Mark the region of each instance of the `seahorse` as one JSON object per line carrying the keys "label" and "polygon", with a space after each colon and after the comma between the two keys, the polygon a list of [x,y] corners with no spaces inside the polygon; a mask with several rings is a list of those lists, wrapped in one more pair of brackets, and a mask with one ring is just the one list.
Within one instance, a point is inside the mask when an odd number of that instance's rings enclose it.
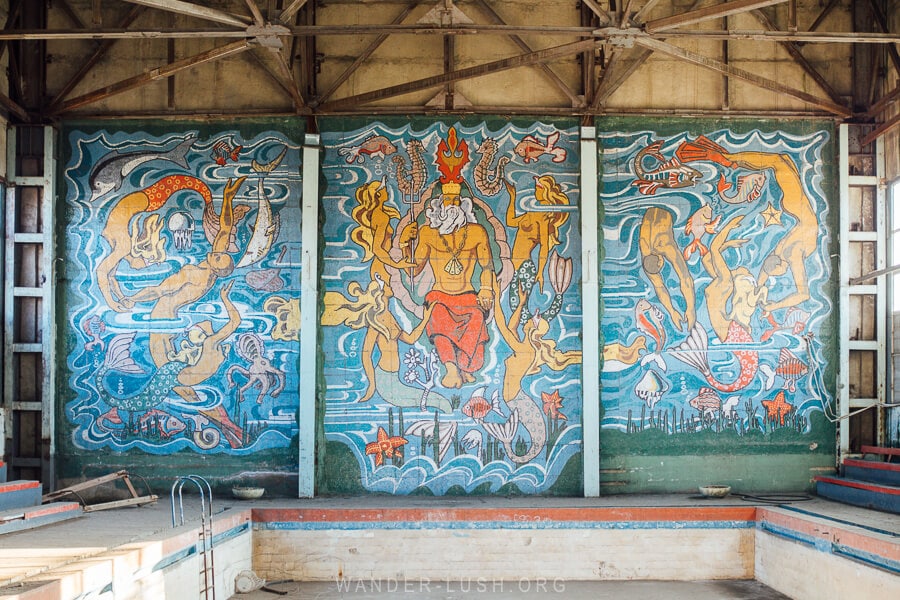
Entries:
{"label": "seahorse", "polygon": [[476,151],[483,156],[474,168],[474,182],[476,187],[482,194],[491,196],[496,194],[500,191],[503,182],[504,168],[510,159],[507,157],[501,157],[497,162],[492,172],[490,166],[497,152],[498,148],[497,142],[491,138],[486,138]]}
{"label": "seahorse", "polygon": [[406,145],[406,151],[410,158],[410,167],[407,171],[403,157],[395,155],[392,159],[396,166],[396,174],[398,187],[403,194],[407,196],[413,196],[419,192],[424,185],[427,173],[426,166],[422,156],[424,150],[421,142],[417,140],[410,140]]}

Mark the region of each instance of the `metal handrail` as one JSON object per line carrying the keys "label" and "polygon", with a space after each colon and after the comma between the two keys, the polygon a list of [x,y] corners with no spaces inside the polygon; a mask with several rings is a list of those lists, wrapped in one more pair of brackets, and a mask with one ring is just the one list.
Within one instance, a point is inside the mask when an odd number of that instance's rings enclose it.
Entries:
{"label": "metal handrail", "polygon": [[[212,526],[212,489],[207,479],[197,475],[178,476],[171,489],[171,508],[173,528],[185,524],[182,491],[185,484],[192,481],[198,488],[201,501],[201,530],[199,534],[201,546],[203,585],[203,595],[208,600],[215,600],[215,577]],[[176,506],[175,497],[176,487],[178,492],[178,510],[180,519],[176,519]]]}

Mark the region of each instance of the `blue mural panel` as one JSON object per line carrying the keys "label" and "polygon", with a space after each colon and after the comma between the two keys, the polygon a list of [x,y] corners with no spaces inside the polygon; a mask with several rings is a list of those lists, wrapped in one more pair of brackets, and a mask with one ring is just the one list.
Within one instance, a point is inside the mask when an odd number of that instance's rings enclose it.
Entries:
{"label": "blue mural panel", "polygon": [[[577,127],[535,123],[525,127],[434,123],[422,127],[371,123],[346,132],[324,131],[324,179],[323,346],[325,370],[325,432],[327,440],[341,445],[359,468],[356,480],[366,491],[399,494],[491,493],[500,491],[545,492],[554,484],[568,461],[581,450],[581,334],[579,204]],[[330,482],[348,476],[343,462],[324,468]]]}
{"label": "blue mural panel", "polygon": [[826,131],[794,136],[780,131],[737,133],[725,129],[701,134],[660,135],[653,131],[607,133],[601,136],[604,259],[602,296],[604,307],[603,427],[630,433],[654,427],[668,433],[773,431],[786,428],[808,433],[813,413],[824,412],[833,419],[833,399],[823,381],[823,334],[827,336],[831,316],[829,238],[826,222],[829,209],[824,188],[823,152],[830,140]]}
{"label": "blue mural panel", "polygon": [[240,131],[178,131],[160,135],[138,132],[72,130],[67,139],[70,158],[64,172],[67,217],[65,254],[69,386],[75,395],[65,408],[75,447],[85,449],[141,450],[157,455],[186,449],[201,453],[239,454],[286,446],[297,433],[299,332],[300,198],[300,146],[279,132],[269,131],[244,138]]}

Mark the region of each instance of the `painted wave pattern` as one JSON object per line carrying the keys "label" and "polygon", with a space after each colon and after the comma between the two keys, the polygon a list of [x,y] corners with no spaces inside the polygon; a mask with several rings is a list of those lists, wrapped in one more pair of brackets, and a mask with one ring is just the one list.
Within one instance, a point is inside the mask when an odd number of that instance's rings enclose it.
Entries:
{"label": "painted wave pattern", "polygon": [[[72,131],[68,140],[72,156],[64,171],[66,186],[66,299],[68,316],[68,383],[75,397],[65,406],[75,446],[86,449],[140,450],[161,456],[185,449],[205,453],[249,454],[266,448],[286,447],[297,433],[299,313],[290,315],[295,304],[299,310],[300,228],[278,227],[278,223],[299,223],[300,147],[275,131],[243,140],[238,131],[223,131],[202,140],[196,132],[180,132],[160,137],[142,133]],[[222,270],[208,285],[193,275],[204,268],[217,241],[215,227],[223,225],[223,194],[229,183],[242,181],[233,198],[234,231],[227,252],[233,266]],[[167,285],[180,279],[200,287],[195,300],[162,317],[163,303],[178,296]],[[122,293],[104,293],[98,268],[123,242],[132,249],[113,268],[110,278]],[[148,205],[141,191],[164,188],[177,189],[166,202],[128,213],[128,203]],[[177,380],[181,371],[197,364],[206,364],[209,371],[196,376],[186,385]],[[173,344],[169,361],[151,356],[156,343]],[[136,300],[126,309],[109,305],[111,297]],[[178,185],[210,190],[209,204],[203,194],[177,190]],[[136,252],[150,252],[154,257],[132,264]],[[232,331],[213,348],[209,339]],[[203,363],[204,352],[221,358]],[[173,147],[188,148],[175,157]],[[183,396],[173,392],[181,384]]]}
{"label": "painted wave pattern", "polygon": [[[604,259],[602,264],[604,316],[603,427],[632,433],[653,427],[667,432],[772,430],[788,427],[809,432],[811,412],[831,412],[834,402],[824,383],[823,336],[830,332],[831,303],[828,213],[822,152],[830,137],[823,131],[797,137],[780,132],[735,133],[724,129],[699,136],[684,134],[667,137],[648,131],[601,135]],[[785,264],[790,258],[792,239],[796,245],[813,243],[801,260],[785,270],[778,269],[776,255]],[[694,328],[685,321],[692,303],[695,310]],[[804,285],[810,291],[807,298],[791,295]],[[773,272],[762,285],[757,282],[766,269]],[[650,277],[651,270],[659,273],[658,286]],[[671,295],[671,308],[665,307],[665,293]]]}
{"label": "painted wave pattern", "polygon": [[[325,438],[344,444],[354,456],[360,469],[359,479],[364,488],[375,493],[408,494],[424,488],[437,495],[462,488],[465,492],[492,493],[511,483],[524,493],[539,494],[553,485],[567,461],[581,450],[581,362],[558,372],[545,370],[522,381],[522,393],[538,401],[552,390],[561,397],[564,417],[547,426],[553,437],[539,455],[522,465],[510,462],[500,442],[489,433],[490,424],[503,425],[512,417],[507,398],[501,399],[496,410],[480,415],[491,403],[491,394],[503,388],[506,358],[512,351],[491,323],[482,365],[473,379],[458,389],[448,389],[430,381],[434,348],[424,339],[398,347],[399,369],[389,390],[378,390],[371,399],[360,403],[370,384],[363,365],[366,330],[343,326],[322,327],[326,389]],[[373,124],[351,132],[323,134],[326,220],[322,229],[325,245],[322,279],[326,292],[352,298],[346,287],[355,281],[366,291],[374,278],[361,246],[354,242],[359,188],[380,180],[386,188],[388,211],[394,213],[393,236],[423,207],[397,187],[397,163],[408,166],[410,142],[420,142],[427,171],[421,193],[441,176],[435,168],[435,148],[448,137],[448,126],[434,125],[421,129]],[[489,235],[504,235],[507,255],[517,232],[503,224],[508,196],[504,190],[491,197],[475,189],[472,170],[481,156],[475,152],[490,137],[500,149],[497,155],[509,158],[502,177],[515,188],[519,213],[543,209],[535,194],[536,176],[550,173],[568,196],[567,221],[554,252],[572,259],[573,282],[560,296],[561,304],[546,336],[562,350],[580,349],[581,310],[579,294],[580,254],[577,143],[576,129],[562,130],[555,147],[567,149],[566,162],[552,162],[554,146],[546,141],[557,129],[541,123],[527,129],[508,125],[498,130],[456,124],[456,138],[468,142],[471,161],[461,175],[472,192],[489,206],[498,225]],[[409,332],[422,320],[411,303],[393,298],[388,305],[399,329]],[[529,135],[550,151],[534,162],[525,162],[510,151]],[[543,290],[533,287],[528,306],[547,307],[556,296],[548,283]],[[430,385],[430,407],[403,405],[392,391],[417,398]],[[511,445],[521,451],[535,440],[521,425]],[[372,446],[381,440],[384,449],[394,440],[398,450],[380,455]],[[501,294],[504,314],[510,314],[508,289]],[[476,402],[478,394],[485,396],[484,408]],[[375,146],[374,139],[389,141],[388,145]],[[503,244],[493,245],[495,253]]]}

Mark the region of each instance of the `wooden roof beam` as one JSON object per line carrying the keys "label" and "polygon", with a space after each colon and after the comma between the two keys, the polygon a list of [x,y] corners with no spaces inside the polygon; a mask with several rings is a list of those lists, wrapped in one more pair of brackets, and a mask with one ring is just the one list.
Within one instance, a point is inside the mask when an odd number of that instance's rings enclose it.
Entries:
{"label": "wooden roof beam", "polygon": [[900,113],[888,121],[879,126],[860,141],[861,146],[865,146],[876,140],[880,136],[900,126]]}
{"label": "wooden roof beam", "polygon": [[276,63],[278,70],[285,82],[285,87],[291,95],[295,109],[298,113],[307,108],[307,104],[300,91],[287,60],[283,52],[279,50],[274,52]]}
{"label": "wooden roof beam", "polygon": [[[108,52],[118,40],[110,39],[101,42],[90,57],[82,63],[79,69],[60,90],[50,103],[51,111],[71,92]],[[142,6],[133,6],[126,16],[122,20],[118,25],[122,28],[127,28],[147,9]]]}
{"label": "wooden roof beam", "polygon": [[686,62],[742,80],[767,90],[777,92],[823,109],[844,118],[851,116],[852,112],[847,108],[828,100],[822,99],[797,89],[782,84],[776,81],[761,77],[755,74],[673,45],[666,42],[648,37],[636,37],[635,42],[647,48]]}
{"label": "wooden roof beam", "polygon": [[286,25],[307,2],[307,0],[294,0],[280,13],[279,20]]}
{"label": "wooden roof beam", "polygon": [[179,0],[125,0],[123,1],[142,5],[148,7],[192,17],[199,18],[222,24],[243,28],[251,24],[251,20],[243,16],[238,16],[212,8]]}
{"label": "wooden roof beam", "polygon": [[561,45],[534,52],[516,56],[417,80],[341,99],[320,106],[321,111],[331,111],[355,105],[362,105],[377,101],[459,81],[489,75],[507,70],[536,64],[576,54],[580,52],[598,47],[602,42],[591,39]]}
{"label": "wooden roof beam", "polygon": [[644,28],[647,33],[655,33],[688,25],[720,18],[786,2],[788,0],[733,0],[725,3],[699,8],[683,13],[646,22]]}
{"label": "wooden roof beam", "polygon": [[104,100],[108,98],[143,86],[158,80],[170,77],[181,71],[243,52],[252,47],[249,40],[241,40],[183,59],[121,81],[69,100],[61,104],[51,114],[58,115],[92,103]]}
{"label": "wooden roof beam", "polygon": [[640,8],[631,20],[635,23],[642,24],[645,22],[646,18],[649,13],[655,6],[660,0],[648,0],[641,9]]}
{"label": "wooden roof beam", "polygon": [[[874,0],[869,0],[869,3],[876,22],[884,33],[890,33],[890,28],[886,16],[882,10],[880,5]],[[893,63],[895,71],[900,75],[900,54],[895,45],[892,44],[887,47],[889,57]]]}
{"label": "wooden roof beam", "polygon": [[592,12],[597,16],[603,26],[610,25],[612,22],[607,12],[594,0],[581,0],[582,3]]}
{"label": "wooden roof beam", "polygon": [[870,107],[866,114],[867,117],[874,117],[884,110],[890,105],[900,99],[900,83],[894,89],[883,97]]}

